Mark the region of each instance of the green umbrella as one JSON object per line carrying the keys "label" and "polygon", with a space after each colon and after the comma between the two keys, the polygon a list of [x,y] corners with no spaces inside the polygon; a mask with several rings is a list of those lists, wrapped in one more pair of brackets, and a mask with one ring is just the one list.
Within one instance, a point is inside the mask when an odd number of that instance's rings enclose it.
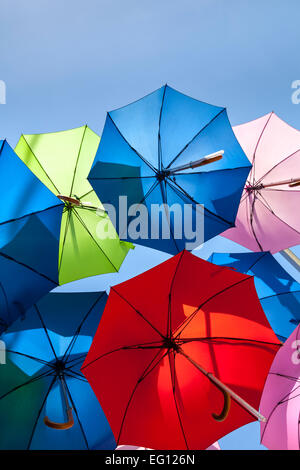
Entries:
{"label": "green umbrella", "polygon": [[[100,138],[87,125],[74,129],[53,133],[30,135],[22,135],[15,150],[19,157],[42,182],[57,196],[65,202],[65,207],[62,215],[58,267],[60,284],[95,275],[118,271],[132,244],[120,241],[111,221],[87,179],[91,167],[99,144]],[[97,235],[105,233],[106,237]]]}

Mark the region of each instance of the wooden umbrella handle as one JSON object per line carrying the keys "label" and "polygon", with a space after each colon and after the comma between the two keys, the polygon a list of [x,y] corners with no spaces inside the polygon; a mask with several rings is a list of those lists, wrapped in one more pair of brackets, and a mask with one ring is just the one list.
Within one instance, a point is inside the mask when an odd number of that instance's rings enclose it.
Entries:
{"label": "wooden umbrella handle", "polygon": [[72,412],[72,408],[69,408],[67,411],[68,421],[66,422],[60,423],[52,421],[46,416],[45,418],[44,416],[44,421],[45,425],[51,428],[59,430],[65,430],[70,428],[73,427],[74,423],[74,420]]}

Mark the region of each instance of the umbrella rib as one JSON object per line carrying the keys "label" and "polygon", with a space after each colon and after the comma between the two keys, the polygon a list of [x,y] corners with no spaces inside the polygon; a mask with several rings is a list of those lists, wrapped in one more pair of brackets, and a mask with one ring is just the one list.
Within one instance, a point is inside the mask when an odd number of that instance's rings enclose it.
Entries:
{"label": "umbrella rib", "polygon": [[[296,229],[290,225],[282,219],[279,217],[273,212],[272,211],[272,215],[281,222],[292,230],[298,234],[300,234],[300,232]],[[267,210],[269,210],[267,206],[265,205],[263,201],[260,201],[264,206]],[[299,193],[300,195],[300,192]]]}
{"label": "umbrella rib", "polygon": [[33,427],[31,435],[27,446],[27,450],[29,450],[32,442],[37,425],[42,411],[45,405],[46,401],[53,386],[56,380],[57,376],[55,375],[46,393],[41,406],[39,410],[35,421]]}
{"label": "umbrella rib", "polygon": [[232,288],[235,287],[243,282],[248,281],[253,278],[249,276],[248,276],[243,279],[238,281],[233,284],[230,285],[218,292],[213,295],[207,299],[198,307],[196,309],[187,319],[183,321],[181,325],[177,328],[177,332],[181,328],[182,328],[177,335],[176,338],[181,334],[188,325],[203,306],[220,295]]}
{"label": "umbrella rib", "polygon": [[80,144],[79,149],[77,156],[75,165],[72,179],[70,191],[70,198],[72,195],[72,193],[74,185],[75,178],[77,170],[79,159],[81,152],[82,146],[86,132],[87,128],[87,125],[85,125],[85,126],[82,137]]}
{"label": "umbrella rib", "polygon": [[300,293],[300,290],[295,290],[295,291],[279,292],[281,293],[269,295],[264,297],[260,297],[260,300],[265,300],[270,298],[277,297],[283,295],[287,295],[291,294]]}
{"label": "umbrella rib", "polygon": [[261,261],[263,257],[264,257],[269,253],[265,252],[261,252],[260,255],[261,255],[255,262],[251,264],[249,268],[247,269],[246,273],[248,273],[257,263]]}
{"label": "umbrella rib", "polygon": [[[151,178],[153,179],[157,177],[154,175],[150,176],[128,176],[110,177],[89,177],[90,182],[91,181],[95,180],[99,181],[114,180],[130,180],[151,179]],[[85,196],[87,195],[85,195],[81,197],[81,199]],[[89,194],[88,192],[87,194]]]}
{"label": "umbrella rib", "polygon": [[[79,376],[81,375],[77,373],[70,368],[71,369],[68,368],[64,369],[68,371],[69,372],[64,372],[64,375],[69,377],[75,379],[79,380],[85,383],[88,383],[88,380],[83,376]],[[76,375],[71,375],[74,374]]]}
{"label": "umbrella rib", "polygon": [[157,169],[154,168],[154,166],[144,158],[128,141],[124,136],[118,127],[115,123],[113,119],[111,117],[109,112],[108,115],[108,116],[116,129],[120,135],[127,144],[132,151],[154,172],[157,173]]}
{"label": "umbrella rib", "polygon": [[99,295],[96,300],[92,305],[80,323],[74,335],[65,352],[62,360],[63,360],[67,361],[76,342],[76,341],[85,322],[97,304],[104,295],[104,292],[100,292]]}
{"label": "umbrella rib", "polygon": [[183,256],[185,252],[184,249],[181,254],[175,269],[173,277],[171,282],[169,294],[168,312],[167,327],[167,333],[168,337],[171,337],[172,330],[171,313],[171,298],[174,284],[177,272],[178,272]]}
{"label": "umbrella rib", "polygon": [[173,164],[178,158],[186,149],[207,127],[216,119],[226,110],[226,108],[222,108],[205,126],[201,128],[201,129],[183,148],[173,159],[169,165],[165,168],[170,168]]}
{"label": "umbrella rib", "polygon": [[44,377],[50,376],[54,373],[52,371],[50,372],[48,371],[34,377],[28,381],[21,384],[15,387],[14,387],[3,395],[1,397],[0,395],[0,400],[4,399],[7,396],[25,386],[29,385],[34,382]]}
{"label": "umbrella rib", "polygon": [[252,230],[254,236],[260,250],[263,251],[264,251],[262,246],[254,229],[253,219],[254,215],[254,213],[255,203],[257,199],[257,195],[255,193],[254,196],[253,201],[251,205],[250,216],[250,223]]}
{"label": "umbrella rib", "polygon": [[280,344],[278,343],[263,341],[247,338],[224,337],[223,337],[205,337],[201,338],[183,338],[179,340],[183,343],[186,343],[196,341],[218,341],[218,340],[222,341],[247,342],[256,343],[256,344],[280,346]]}
{"label": "umbrella rib", "polygon": [[[149,189],[146,194],[138,204],[136,204],[138,210],[138,206],[142,204],[146,199],[154,190],[158,186],[159,182],[160,181],[156,180],[155,181],[151,187]],[[119,237],[121,239],[123,238],[123,234],[120,234]],[[127,224],[127,228],[128,227],[130,220],[129,220]]]}
{"label": "umbrella rib", "polygon": [[85,444],[88,450],[90,450],[86,434],[85,433],[76,407],[69,388],[67,384],[67,381],[65,381],[66,388],[70,399],[71,403],[76,415],[79,425],[80,428],[85,442]]}
{"label": "umbrella rib", "polygon": [[130,306],[145,322],[160,335],[163,340],[164,338],[164,337],[160,331],[147,319],[143,316],[141,312],[140,312],[124,297],[113,287],[115,286],[111,286],[111,290],[112,290]]}
{"label": "umbrella rib", "polygon": [[3,285],[1,281],[0,282],[0,288],[3,294],[5,301],[6,308],[7,314],[9,320],[8,321],[9,323],[6,322],[2,319],[0,319],[0,325],[3,324],[3,325],[6,329],[10,322],[10,317],[11,317],[9,308],[9,304],[7,295]]}
{"label": "umbrella rib", "polygon": [[[81,367],[81,370],[83,370],[97,361],[113,353],[118,352],[123,350],[138,349],[152,349],[151,347],[145,347],[148,345],[151,345],[151,343],[146,343],[144,344],[127,346],[123,346],[110,351],[104,353],[94,359],[87,364]],[[157,343],[157,347],[153,347],[153,349],[162,348],[162,343],[160,342],[153,342],[153,344]],[[69,365],[71,362],[73,361],[69,361]],[[71,366],[74,367],[74,364]],[[75,359],[78,360],[78,359],[79,358]]]}
{"label": "umbrella rib", "polygon": [[[118,272],[118,269],[111,260],[100,245],[98,243],[95,239],[85,223],[81,217],[78,213],[76,209],[74,209],[74,213],[77,218],[82,225],[84,227],[88,234],[96,245],[100,250],[108,261],[115,271],[116,272]],[[109,218],[107,219],[112,223]]]}
{"label": "umbrella rib", "polygon": [[28,147],[34,156],[39,166],[45,174],[46,176],[49,180],[58,193],[60,192],[52,180],[49,175],[44,168],[35,154],[24,135],[24,134],[22,135]]}
{"label": "umbrella rib", "polygon": [[10,349],[6,349],[6,352],[18,355],[25,357],[29,359],[35,360],[35,361],[44,365],[48,365],[49,364],[48,362],[30,355],[26,354],[16,351]]}
{"label": "umbrella rib", "polygon": [[158,352],[152,359],[145,369],[135,385],[127,403],[123,416],[121,423],[120,429],[118,434],[117,443],[117,447],[119,444],[119,442],[123,428],[127,414],[130,404],[138,387],[143,380],[153,371],[166,356],[167,352],[161,356],[161,358],[154,364],[155,361],[161,352],[162,351],[158,351]]}
{"label": "umbrella rib", "polygon": [[172,351],[174,364],[174,370],[172,370],[172,368],[170,358],[170,353],[168,350],[168,359],[171,377],[172,387],[172,392],[175,405],[176,411],[180,426],[187,450],[189,450],[189,448],[182,421],[180,414],[176,396],[176,381],[175,360],[175,356],[176,358],[174,351]]}
{"label": "umbrella rib", "polygon": [[295,377],[286,375],[287,374],[284,374],[276,372],[269,372],[269,375],[272,375],[286,379],[296,382],[300,382],[300,378]]}
{"label": "umbrella rib", "polygon": [[37,306],[37,304],[34,304],[34,307],[40,320],[44,331],[46,335],[48,341],[53,353],[56,360],[58,360],[54,347],[51,340],[47,329],[41,314]]}

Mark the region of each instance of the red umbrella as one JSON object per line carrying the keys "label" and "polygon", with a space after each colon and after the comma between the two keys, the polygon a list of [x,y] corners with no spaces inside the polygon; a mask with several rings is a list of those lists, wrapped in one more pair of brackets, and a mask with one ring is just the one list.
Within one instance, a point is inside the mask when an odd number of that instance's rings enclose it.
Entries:
{"label": "red umbrella", "polygon": [[259,302],[252,277],[202,260],[188,252],[183,251],[160,265],[132,279],[111,288],[109,298],[98,329],[82,369],[98,398],[111,426],[118,446],[132,441],[137,445],[158,449],[204,449],[231,431],[262,416],[256,411],[268,371],[280,344],[269,324]]}

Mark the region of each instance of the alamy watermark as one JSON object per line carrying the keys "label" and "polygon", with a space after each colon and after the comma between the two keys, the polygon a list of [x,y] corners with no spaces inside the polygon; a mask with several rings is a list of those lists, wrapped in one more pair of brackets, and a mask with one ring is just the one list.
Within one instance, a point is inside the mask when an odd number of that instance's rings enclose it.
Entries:
{"label": "alamy watermark", "polygon": [[6,104],[6,83],[2,80],[0,80],[0,104]]}
{"label": "alamy watermark", "polygon": [[203,244],[204,240],[204,206],[201,204],[183,204],[175,203],[171,205],[165,204],[156,204],[146,205],[141,203],[128,206],[127,196],[119,196],[118,208],[111,204],[103,204],[105,211],[108,215],[112,225],[103,216],[103,210],[99,209],[97,212],[101,219],[97,225],[96,231],[99,239],[117,238],[117,234],[114,228],[118,227],[117,231],[120,239],[130,239],[134,241],[139,239],[146,240],[165,240],[169,239],[180,240],[184,240],[186,250],[192,250]]}

